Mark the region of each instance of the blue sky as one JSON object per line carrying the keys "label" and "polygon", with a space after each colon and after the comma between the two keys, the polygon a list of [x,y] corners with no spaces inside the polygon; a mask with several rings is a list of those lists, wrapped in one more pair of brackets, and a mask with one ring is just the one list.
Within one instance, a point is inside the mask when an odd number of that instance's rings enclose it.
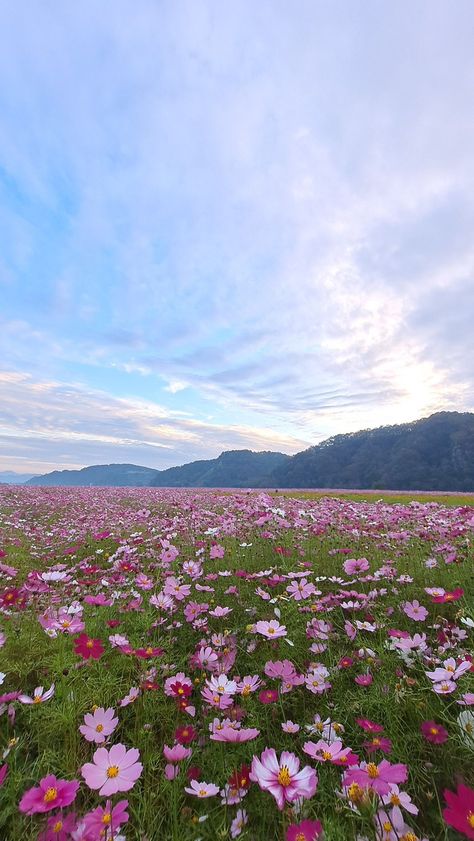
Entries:
{"label": "blue sky", "polygon": [[474,410],[474,10],[472,2],[337,0],[234,2],[132,0],[19,0],[0,7],[0,469],[36,472],[97,463],[130,462],[163,468],[235,448],[270,449],[292,453],[339,432],[411,420],[441,409]]}

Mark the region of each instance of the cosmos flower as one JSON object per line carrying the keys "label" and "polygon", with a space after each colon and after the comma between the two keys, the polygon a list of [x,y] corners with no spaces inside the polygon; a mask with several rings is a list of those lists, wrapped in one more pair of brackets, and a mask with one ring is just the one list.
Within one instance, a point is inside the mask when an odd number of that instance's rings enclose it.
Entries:
{"label": "cosmos flower", "polygon": [[445,822],[470,839],[474,839],[474,790],[460,783],[456,792],[445,790],[444,795],[447,805],[442,814]]}
{"label": "cosmos flower", "polygon": [[278,808],[282,811],[286,802],[293,803],[299,798],[309,798],[313,796],[317,787],[318,779],[315,771],[310,766],[306,766],[300,770],[300,760],[291,752],[283,751],[279,760],[275,750],[267,747],[262,753],[260,758],[254,755],[252,761],[250,779],[258,784],[262,790],[267,791],[275,798]]}
{"label": "cosmos flower", "polygon": [[47,775],[40,782],[38,787],[34,787],[26,791],[22,797],[19,806],[20,811],[29,815],[47,812],[57,808],[63,808],[70,805],[75,799],[79,786],[79,781],[70,781],[58,779],[53,775]]}
{"label": "cosmos flower", "polygon": [[104,652],[104,648],[100,639],[95,639],[89,638],[87,634],[81,633],[74,641],[74,651],[86,660],[91,659],[100,659],[100,658]]}
{"label": "cosmos flower", "polygon": [[89,713],[84,716],[84,724],[78,728],[87,741],[92,741],[98,744],[103,743],[106,739],[115,729],[118,723],[118,718],[113,716],[115,712],[112,707],[105,710],[101,707],[94,710],[92,714]]}
{"label": "cosmos flower", "polygon": [[305,820],[298,824],[293,824],[288,827],[286,831],[286,841],[317,841],[322,831],[322,826],[319,821]]}
{"label": "cosmos flower", "polygon": [[43,703],[49,700],[53,697],[55,689],[55,685],[56,684],[52,683],[51,687],[45,692],[43,686],[40,686],[35,689],[32,697],[25,694],[19,694],[18,700],[23,704],[31,704],[35,705],[38,704]]}
{"label": "cosmos flower", "polygon": [[426,740],[435,744],[441,744],[447,741],[448,737],[448,731],[441,725],[431,720],[427,720],[422,723],[420,728],[423,735]]}
{"label": "cosmos flower", "polygon": [[185,791],[189,794],[195,796],[199,798],[207,798],[215,795],[219,793],[219,786],[212,783],[209,783],[196,780],[191,780],[189,787],[185,787]]}
{"label": "cosmos flower", "polygon": [[121,744],[111,746],[110,751],[102,747],[97,749],[94,754],[92,763],[86,763],[82,766],[81,773],[90,789],[99,789],[100,796],[108,796],[118,792],[130,790],[142,773],[143,767],[138,760],[140,755],[138,750],[134,748],[127,750],[125,746]]}
{"label": "cosmos flower", "polygon": [[261,620],[255,624],[255,631],[269,639],[276,639],[287,635],[286,627],[282,625],[276,620],[265,621]]}

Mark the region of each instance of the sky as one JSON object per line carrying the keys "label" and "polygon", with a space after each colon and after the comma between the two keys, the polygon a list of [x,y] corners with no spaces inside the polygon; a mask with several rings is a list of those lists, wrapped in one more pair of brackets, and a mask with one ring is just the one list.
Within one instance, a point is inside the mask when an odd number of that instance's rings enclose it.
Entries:
{"label": "sky", "polygon": [[0,469],[34,473],[116,462],[164,468],[242,448],[294,453],[338,433],[413,420],[439,410],[474,411],[474,8],[472,0],[294,0],[171,0],[0,0]]}

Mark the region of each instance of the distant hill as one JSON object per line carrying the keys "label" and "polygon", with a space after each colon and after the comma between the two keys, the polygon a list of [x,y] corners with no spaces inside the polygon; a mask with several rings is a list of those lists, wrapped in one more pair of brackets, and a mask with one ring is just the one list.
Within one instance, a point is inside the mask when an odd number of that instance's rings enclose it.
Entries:
{"label": "distant hill", "polygon": [[386,489],[409,490],[474,491],[474,413],[440,412],[418,421],[334,436],[291,457],[277,452],[255,452],[248,450],[225,451],[215,459],[197,461],[160,471],[129,464],[100,465],[76,470],[58,471],[29,479],[26,485],[74,486],[231,487]]}
{"label": "distant hill", "polygon": [[28,473],[21,473],[14,471],[2,471],[0,474],[0,484],[23,484],[27,482],[30,478],[33,478],[34,474]]}
{"label": "distant hill", "polygon": [[411,423],[383,427],[335,436],[294,456],[274,472],[272,486],[298,488],[330,488],[474,491],[474,413],[441,412]]}
{"label": "distant hill", "polygon": [[272,483],[272,476],[276,468],[283,467],[290,460],[290,456],[277,452],[266,451],[260,452],[255,452],[248,450],[233,450],[224,452],[216,459],[196,461],[179,467],[158,471],[150,483],[154,487],[266,487]]}
{"label": "distant hill", "polygon": [[36,486],[95,486],[114,487],[118,486],[137,487],[148,486],[157,471],[151,468],[128,464],[112,464],[108,465],[97,465],[83,468],[79,470],[68,470],[56,471],[40,476],[33,477],[25,484]]}

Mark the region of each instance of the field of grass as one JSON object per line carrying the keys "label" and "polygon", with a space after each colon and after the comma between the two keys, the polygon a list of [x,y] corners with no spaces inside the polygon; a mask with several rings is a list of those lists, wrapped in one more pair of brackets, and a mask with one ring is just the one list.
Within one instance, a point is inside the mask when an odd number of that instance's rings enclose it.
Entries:
{"label": "field of grass", "polygon": [[[471,663],[474,622],[474,514],[465,495],[445,499],[383,495],[338,494],[188,490],[0,487],[0,671],[5,674],[0,690],[0,839],[4,840],[147,841],[213,841],[240,837],[244,841],[423,841],[448,841],[474,836],[474,670]],[[447,811],[446,791],[455,793]]]}

